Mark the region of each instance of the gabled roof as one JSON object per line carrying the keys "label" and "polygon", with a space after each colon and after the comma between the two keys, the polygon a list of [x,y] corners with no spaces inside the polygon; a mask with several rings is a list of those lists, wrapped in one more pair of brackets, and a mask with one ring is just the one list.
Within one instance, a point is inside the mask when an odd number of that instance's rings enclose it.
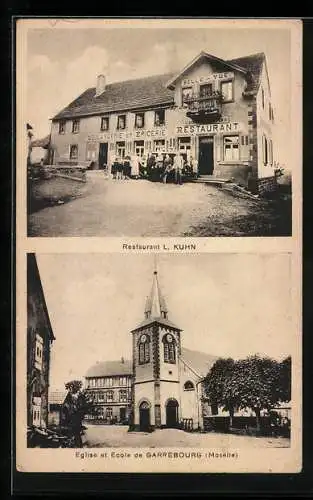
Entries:
{"label": "gabled roof", "polygon": [[173,92],[166,88],[165,84],[172,75],[172,73],[166,73],[168,74],[156,75],[142,78],[107,84],[103,93],[96,97],[96,87],[89,88],[60,112],[54,116],[53,120],[78,116],[84,116],[107,113],[126,110],[146,108],[168,104],[172,104],[174,100]]}
{"label": "gabled roof", "polygon": [[180,357],[182,361],[186,363],[187,366],[197,373],[197,375],[201,377],[205,377],[215,362],[219,358],[216,356],[198,351],[194,351],[186,348],[182,348]]}
{"label": "gabled roof", "polygon": [[195,65],[202,59],[206,59],[213,62],[223,66],[227,66],[230,69],[245,73],[246,71],[245,69],[239,66],[235,63],[230,62],[217,57],[210,54],[202,50],[195,58],[178,73],[166,83],[168,87],[173,89],[176,82],[180,78],[185,74]]}
{"label": "gabled roof", "polygon": [[55,338],[52,327],[48,311],[39,270],[35,253],[27,253],[27,283],[28,295],[33,294],[39,296],[47,323],[48,334],[51,341],[55,340]]}
{"label": "gabled roof", "polygon": [[166,318],[155,317],[152,317],[144,319],[136,328],[135,328],[131,331],[134,331],[138,329],[152,324],[156,322],[157,322],[165,326],[168,326],[177,330],[182,330],[178,326],[168,319]]}
{"label": "gabled roof", "polygon": [[37,147],[48,148],[50,143],[50,134],[48,134],[48,135],[40,139],[37,139],[31,142],[31,146],[33,147]]}
{"label": "gabled roof", "polygon": [[86,377],[95,377],[116,376],[123,376],[132,375],[132,362],[129,360],[114,360],[112,361],[99,362],[89,368],[85,376]]}

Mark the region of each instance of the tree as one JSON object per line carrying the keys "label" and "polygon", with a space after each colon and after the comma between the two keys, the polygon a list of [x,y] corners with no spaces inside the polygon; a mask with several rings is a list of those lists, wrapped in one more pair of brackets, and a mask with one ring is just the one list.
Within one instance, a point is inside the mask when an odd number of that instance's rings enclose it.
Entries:
{"label": "tree", "polygon": [[280,364],[280,370],[278,386],[279,394],[279,399],[283,402],[290,401],[291,399],[291,365],[292,361],[291,360],[291,356],[287,356]]}
{"label": "tree", "polygon": [[232,358],[219,358],[211,368],[205,380],[204,389],[206,395],[212,404],[219,406],[223,406],[223,409],[229,411],[230,417],[229,425],[232,427],[233,418],[236,401],[233,394],[229,389],[229,385],[231,382],[233,374],[235,362]]}
{"label": "tree", "polygon": [[271,358],[254,355],[245,359],[239,360],[235,363],[232,375],[225,389],[225,397],[230,399],[235,402],[237,407],[241,409],[248,407],[252,409],[256,414],[257,430],[260,431],[260,411],[263,409],[269,409],[273,407],[279,399],[279,386],[278,384],[281,371],[279,363]]}
{"label": "tree", "polygon": [[66,383],[65,387],[68,391],[62,406],[62,423],[68,428],[69,432],[73,435],[75,444],[78,448],[82,446],[81,434],[82,430],[82,422],[86,414],[92,409],[93,401],[84,389],[82,389],[83,383],[79,380],[73,380]]}

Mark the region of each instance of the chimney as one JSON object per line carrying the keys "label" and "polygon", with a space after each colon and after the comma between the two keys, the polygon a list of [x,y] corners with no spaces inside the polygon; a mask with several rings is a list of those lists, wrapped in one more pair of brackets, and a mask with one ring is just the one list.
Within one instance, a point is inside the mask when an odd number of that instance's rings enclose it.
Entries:
{"label": "chimney", "polygon": [[97,77],[96,92],[96,96],[98,96],[102,94],[105,90],[106,84],[106,78],[104,74],[99,74]]}
{"label": "chimney", "polygon": [[121,362],[123,365],[125,361],[124,358],[125,357],[121,357]]}

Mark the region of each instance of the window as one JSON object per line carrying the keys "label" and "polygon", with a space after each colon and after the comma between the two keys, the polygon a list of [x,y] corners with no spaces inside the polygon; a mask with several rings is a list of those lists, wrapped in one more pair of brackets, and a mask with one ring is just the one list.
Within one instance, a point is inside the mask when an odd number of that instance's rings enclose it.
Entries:
{"label": "window", "polygon": [[125,142],[123,141],[121,142],[117,142],[116,145],[116,153],[118,157],[124,158],[125,156]]}
{"label": "window", "polygon": [[191,141],[190,137],[182,137],[178,138],[178,146],[179,152],[183,154],[186,153],[188,152],[186,151],[190,151],[191,147]]}
{"label": "window", "polygon": [[78,145],[75,144],[70,146],[70,159],[77,159],[78,157]]}
{"label": "window", "polygon": [[269,104],[269,118],[270,122],[272,118],[271,106],[270,102]]}
{"label": "window", "polygon": [[124,403],[128,401],[128,395],[126,390],[120,390],[119,393],[119,401]]}
{"label": "window", "polygon": [[104,399],[104,394],[103,392],[99,392],[98,395],[98,401],[100,402],[104,402],[105,398]]}
{"label": "window", "polygon": [[192,87],[184,87],[186,88],[182,88],[182,103],[183,105],[185,101],[192,96]]}
{"label": "window", "polygon": [[264,91],[262,87],[261,91],[262,103],[262,107],[264,110],[265,104],[265,100]]}
{"label": "window", "polygon": [[164,152],[165,150],[165,140],[155,140],[154,143],[154,152],[158,153],[159,152]]}
{"label": "window", "polygon": [[135,141],[135,154],[140,157],[142,157],[144,154],[144,141]]}
{"label": "window", "polygon": [[79,131],[80,124],[80,120],[76,119],[77,120],[73,120],[72,125],[72,133],[78,133]]}
{"label": "window", "polygon": [[127,385],[127,381],[126,377],[120,377],[119,380],[119,385],[121,386],[125,386]]}
{"label": "window", "polygon": [[32,405],[32,422],[34,426],[39,427],[41,424],[41,405]]}
{"label": "window", "polygon": [[211,411],[212,415],[218,415],[218,405],[216,404],[211,404]]}
{"label": "window", "polygon": [[155,110],[155,116],[154,125],[156,126],[160,126],[165,124],[165,109]]}
{"label": "window", "polygon": [[266,136],[263,136],[263,164],[266,165],[268,164],[268,142]]}
{"label": "window", "polygon": [[150,339],[147,335],[143,334],[140,338],[139,343],[139,364],[145,364],[150,362]]}
{"label": "window", "polygon": [[135,128],[143,128],[144,126],[144,113],[136,113],[135,118]]}
{"label": "window", "polygon": [[113,381],[112,377],[106,377],[105,382],[105,386],[108,387],[112,387],[113,383]]}
{"label": "window", "polygon": [[211,83],[209,84],[200,85],[200,97],[208,97],[212,95],[213,91],[213,84]]}
{"label": "window", "polygon": [[63,120],[59,122],[59,134],[65,134],[66,128],[66,121]]}
{"label": "window", "polygon": [[175,340],[173,336],[174,335],[168,334],[163,337],[164,351],[164,362],[166,363],[170,363],[174,364],[176,363],[176,359]]}
{"label": "window", "polygon": [[105,131],[109,130],[109,117],[101,117],[101,131]]}
{"label": "window", "polygon": [[107,407],[106,410],[106,417],[107,419],[111,419],[113,415],[113,411],[112,407]]}
{"label": "window", "polygon": [[221,85],[221,91],[223,98],[223,102],[229,102],[233,101],[233,81],[228,81],[226,82],[222,82]]}
{"label": "window", "polygon": [[239,159],[239,136],[225,136],[224,139],[224,161],[238,161]]}
{"label": "window", "polygon": [[35,367],[39,370],[41,371],[42,369],[43,355],[43,340],[41,336],[37,334],[36,333],[35,348]]}
{"label": "window", "polygon": [[184,386],[184,390],[188,391],[196,389],[194,388],[194,384],[190,381],[186,381],[188,382],[185,382]]}
{"label": "window", "polygon": [[114,394],[113,390],[109,390],[111,391],[107,391],[106,394],[106,402],[111,403],[113,402],[114,398]]}
{"label": "window", "polygon": [[126,115],[119,115],[118,118],[117,125],[117,129],[122,130],[120,129],[125,129],[126,127]]}
{"label": "window", "polygon": [[272,167],[273,163],[273,144],[272,140],[269,141],[270,147],[270,164]]}

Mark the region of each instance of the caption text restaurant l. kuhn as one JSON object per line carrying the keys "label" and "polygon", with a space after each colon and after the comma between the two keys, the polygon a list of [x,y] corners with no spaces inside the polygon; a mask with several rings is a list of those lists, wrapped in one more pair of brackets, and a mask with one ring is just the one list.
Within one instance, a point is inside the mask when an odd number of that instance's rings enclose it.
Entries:
{"label": "caption text restaurant l. kuhn", "polygon": [[198,56],[177,74],[166,74],[106,84],[106,75],[101,74],[95,77],[97,87],[89,88],[52,119],[51,134],[51,144],[54,164],[70,162],[84,163],[93,161],[96,168],[110,167],[116,156],[136,155],[143,157],[158,153],[180,153],[195,160],[199,176],[211,176],[223,179],[233,179],[254,192],[270,189],[275,178],[273,151],[273,135],[274,117],[269,78],[265,55],[260,53],[231,60],[223,60],[202,51]]}

